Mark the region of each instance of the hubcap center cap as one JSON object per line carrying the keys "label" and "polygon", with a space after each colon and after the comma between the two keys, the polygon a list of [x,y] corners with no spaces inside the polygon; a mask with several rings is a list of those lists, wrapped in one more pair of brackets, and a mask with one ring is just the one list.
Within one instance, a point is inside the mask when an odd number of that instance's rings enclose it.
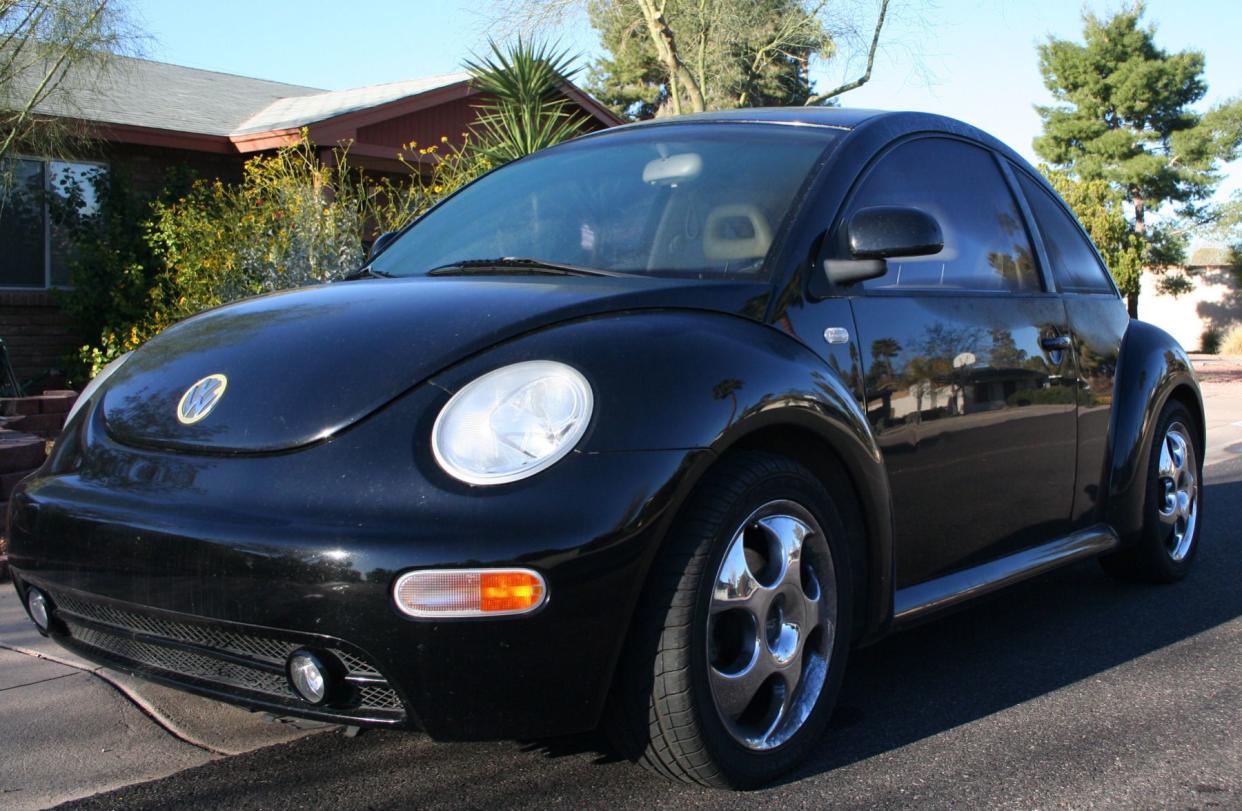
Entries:
{"label": "hubcap center cap", "polygon": [[769,652],[775,662],[781,666],[787,665],[796,657],[801,641],[801,626],[787,615],[785,595],[778,595],[769,608],[766,624],[766,640]]}

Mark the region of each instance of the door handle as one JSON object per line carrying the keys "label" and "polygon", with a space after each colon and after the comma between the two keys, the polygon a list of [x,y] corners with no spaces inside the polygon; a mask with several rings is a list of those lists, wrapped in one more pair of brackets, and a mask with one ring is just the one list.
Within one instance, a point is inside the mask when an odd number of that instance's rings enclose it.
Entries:
{"label": "door handle", "polygon": [[1049,351],[1061,351],[1070,349],[1072,344],[1070,335],[1055,335],[1041,338],[1041,345],[1044,350]]}

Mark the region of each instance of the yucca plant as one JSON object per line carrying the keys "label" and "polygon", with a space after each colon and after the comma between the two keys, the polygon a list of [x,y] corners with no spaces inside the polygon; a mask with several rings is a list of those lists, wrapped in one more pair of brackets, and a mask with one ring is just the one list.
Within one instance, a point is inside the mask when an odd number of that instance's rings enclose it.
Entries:
{"label": "yucca plant", "polygon": [[578,71],[569,52],[544,44],[536,44],[520,38],[505,48],[489,40],[490,55],[467,60],[465,66],[476,89],[480,91],[484,99],[477,107],[478,117],[472,128],[471,147],[477,155],[493,165],[503,164],[574,137],[582,132],[586,119],[563,94],[562,86],[573,78]]}

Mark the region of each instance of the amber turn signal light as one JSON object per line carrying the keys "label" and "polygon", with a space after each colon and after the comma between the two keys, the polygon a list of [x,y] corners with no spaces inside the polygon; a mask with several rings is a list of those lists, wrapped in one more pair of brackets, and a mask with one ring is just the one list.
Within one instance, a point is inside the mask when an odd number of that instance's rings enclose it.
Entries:
{"label": "amber turn signal light", "polygon": [[399,577],[394,586],[394,599],[399,610],[408,615],[421,618],[481,617],[527,613],[540,607],[548,599],[546,586],[541,574],[529,569],[438,569],[409,572]]}

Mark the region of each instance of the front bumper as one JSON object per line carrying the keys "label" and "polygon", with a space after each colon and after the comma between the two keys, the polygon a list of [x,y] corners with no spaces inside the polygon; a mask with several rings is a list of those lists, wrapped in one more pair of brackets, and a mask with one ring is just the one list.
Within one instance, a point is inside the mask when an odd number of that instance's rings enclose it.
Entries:
{"label": "front bumper", "polygon": [[[209,620],[132,605],[68,589],[35,578],[19,577],[15,582],[22,599],[30,586],[38,587],[49,596],[53,609],[48,635],[68,650],[95,662],[140,677],[257,710],[298,715],[324,721],[367,726],[418,726],[418,721],[407,713],[406,703],[366,653],[347,642],[322,635],[301,634]],[[313,650],[341,665],[342,679],[341,697],[325,707],[313,707],[300,700],[289,685],[285,671],[289,655],[301,649]]]}
{"label": "front bumper", "polygon": [[[403,408],[388,408],[336,439],[294,453],[244,456],[191,455],[124,447],[109,438],[96,412],[82,428],[80,462],[63,471],[51,464],[16,490],[11,502],[11,562],[20,591],[33,584],[50,594],[56,611],[51,636],[70,649],[105,665],[245,706],[354,724],[418,726],[440,740],[538,736],[588,729],[597,722],[647,567],[691,471],[707,457],[704,451],[573,454],[541,475],[503,487],[476,489],[454,482],[426,463],[428,454],[410,439],[430,434],[408,414],[436,414],[434,390],[422,390]],[[538,570],[547,582],[549,601],[532,615],[473,620],[415,620],[396,611],[390,592],[396,577],[412,568],[521,566]],[[285,682],[282,659],[299,646],[324,651],[349,664],[347,697],[322,710],[300,702]]]}

